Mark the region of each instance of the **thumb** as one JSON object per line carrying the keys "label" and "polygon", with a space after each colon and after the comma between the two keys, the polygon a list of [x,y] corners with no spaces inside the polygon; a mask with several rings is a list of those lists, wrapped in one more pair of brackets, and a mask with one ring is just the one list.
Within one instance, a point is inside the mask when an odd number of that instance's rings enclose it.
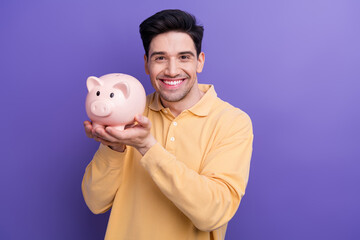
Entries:
{"label": "thumb", "polygon": [[146,117],[142,115],[137,115],[136,114],[135,119],[138,123],[140,125],[145,128],[150,128],[151,124],[150,120]]}

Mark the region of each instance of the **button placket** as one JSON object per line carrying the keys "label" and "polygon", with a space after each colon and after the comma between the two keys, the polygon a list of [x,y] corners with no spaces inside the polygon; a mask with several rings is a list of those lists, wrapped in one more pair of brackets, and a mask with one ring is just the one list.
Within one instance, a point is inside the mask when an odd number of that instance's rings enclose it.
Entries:
{"label": "button placket", "polygon": [[[169,128],[168,137],[168,138],[170,142],[168,143],[174,143],[176,141],[175,134],[175,127],[179,124],[175,121],[173,121],[170,126]],[[171,145],[175,146],[172,144],[171,144]]]}

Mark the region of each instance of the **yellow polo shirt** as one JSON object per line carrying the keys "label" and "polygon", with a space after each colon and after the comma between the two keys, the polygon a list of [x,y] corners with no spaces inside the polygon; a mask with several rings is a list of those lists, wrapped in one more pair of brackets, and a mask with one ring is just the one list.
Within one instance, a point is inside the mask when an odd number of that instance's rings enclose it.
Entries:
{"label": "yellow polo shirt", "polygon": [[158,142],[143,156],[135,149],[128,146],[124,153],[116,152],[106,146],[101,145],[86,169],[82,184],[83,195],[86,203],[92,212],[96,214],[105,212],[111,208],[111,212],[105,238],[111,240],[188,240],[217,240],[224,239],[228,221],[232,218],[236,211],[244,194],[248,179],[252,147],[253,135],[251,121],[247,114],[218,98],[213,86],[199,84],[200,89],[205,93],[197,104],[174,118],[169,109],[162,106],[157,92],[147,96],[147,105],[144,115],[148,117],[152,123],[151,132]]}

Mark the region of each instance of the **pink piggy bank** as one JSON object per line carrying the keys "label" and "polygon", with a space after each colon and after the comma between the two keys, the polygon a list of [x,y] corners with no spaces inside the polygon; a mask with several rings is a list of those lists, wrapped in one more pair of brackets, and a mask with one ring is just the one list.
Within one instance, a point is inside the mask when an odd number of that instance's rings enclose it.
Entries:
{"label": "pink piggy bank", "polygon": [[87,84],[88,94],[86,98],[86,110],[88,117],[92,120],[93,128],[111,126],[119,130],[124,130],[125,125],[130,124],[134,122],[134,117],[139,114],[143,114],[146,102],[146,93],[141,83],[135,78],[129,75],[118,73],[103,75],[99,78],[92,76],[87,79]]}

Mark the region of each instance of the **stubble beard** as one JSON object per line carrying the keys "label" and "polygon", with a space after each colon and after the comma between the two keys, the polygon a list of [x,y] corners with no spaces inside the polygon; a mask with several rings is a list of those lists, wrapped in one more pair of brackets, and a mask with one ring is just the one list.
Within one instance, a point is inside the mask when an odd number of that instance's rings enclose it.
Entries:
{"label": "stubble beard", "polygon": [[166,94],[160,92],[159,94],[160,94],[161,99],[162,99],[168,102],[178,102],[184,99],[189,93],[191,89],[192,88],[188,89],[176,95]]}

